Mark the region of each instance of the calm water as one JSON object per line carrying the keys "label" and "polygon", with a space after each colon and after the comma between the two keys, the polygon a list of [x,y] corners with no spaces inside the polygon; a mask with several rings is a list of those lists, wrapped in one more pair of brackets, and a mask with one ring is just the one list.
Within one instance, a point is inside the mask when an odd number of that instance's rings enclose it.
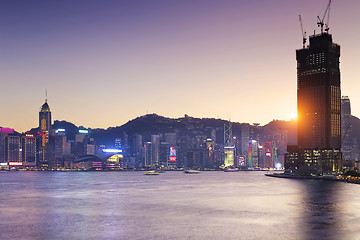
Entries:
{"label": "calm water", "polygon": [[139,172],[0,172],[0,239],[183,239],[360,239],[360,185],[323,181],[281,179],[265,177],[262,172],[239,172],[235,173],[207,172],[191,175],[180,172],[167,172],[157,176],[147,176]]}

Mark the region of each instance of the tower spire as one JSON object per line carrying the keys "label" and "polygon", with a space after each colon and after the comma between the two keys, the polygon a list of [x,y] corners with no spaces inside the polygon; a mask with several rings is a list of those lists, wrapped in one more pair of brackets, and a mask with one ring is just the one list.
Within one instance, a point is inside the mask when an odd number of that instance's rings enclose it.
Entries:
{"label": "tower spire", "polygon": [[47,87],[45,90],[45,102],[47,102]]}

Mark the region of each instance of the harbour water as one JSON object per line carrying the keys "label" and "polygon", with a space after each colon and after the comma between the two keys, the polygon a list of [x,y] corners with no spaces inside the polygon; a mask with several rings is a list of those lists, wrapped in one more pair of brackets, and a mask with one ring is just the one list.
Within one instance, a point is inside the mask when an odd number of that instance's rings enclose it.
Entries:
{"label": "harbour water", "polygon": [[202,172],[198,174],[185,174],[181,172],[166,172],[156,176],[148,176],[140,172],[0,172],[0,240],[13,239],[263,239],[360,239],[360,185],[328,181],[284,179],[266,177],[263,172]]}

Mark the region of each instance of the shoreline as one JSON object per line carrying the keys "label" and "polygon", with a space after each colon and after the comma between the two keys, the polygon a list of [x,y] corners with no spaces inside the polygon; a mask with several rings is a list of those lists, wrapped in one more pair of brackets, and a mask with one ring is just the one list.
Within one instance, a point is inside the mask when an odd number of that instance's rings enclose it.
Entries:
{"label": "shoreline", "polygon": [[360,184],[360,179],[356,178],[347,178],[340,176],[310,176],[292,175],[287,174],[279,173],[281,174],[273,173],[271,174],[265,174],[265,176],[270,177],[282,178],[295,179],[308,179],[315,180],[334,181],[344,182],[347,183]]}

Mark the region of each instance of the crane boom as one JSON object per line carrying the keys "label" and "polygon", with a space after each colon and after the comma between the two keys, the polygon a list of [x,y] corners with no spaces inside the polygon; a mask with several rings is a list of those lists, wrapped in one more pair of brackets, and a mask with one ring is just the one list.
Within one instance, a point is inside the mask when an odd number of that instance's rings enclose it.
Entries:
{"label": "crane boom", "polygon": [[[324,29],[324,24],[325,26],[325,31],[328,32],[329,30],[329,22],[330,12],[330,8],[332,0],[329,0],[329,2],[322,18],[321,19],[318,15],[317,17],[318,21],[317,23],[318,27],[321,27],[321,33],[323,33]],[[326,15],[327,17],[327,21],[325,24],[324,22]]]}
{"label": "crane boom", "polygon": [[306,31],[304,31],[302,20],[300,13],[299,16],[299,20],[301,28],[303,40],[303,48],[305,48],[306,42],[307,38],[306,40]]}

